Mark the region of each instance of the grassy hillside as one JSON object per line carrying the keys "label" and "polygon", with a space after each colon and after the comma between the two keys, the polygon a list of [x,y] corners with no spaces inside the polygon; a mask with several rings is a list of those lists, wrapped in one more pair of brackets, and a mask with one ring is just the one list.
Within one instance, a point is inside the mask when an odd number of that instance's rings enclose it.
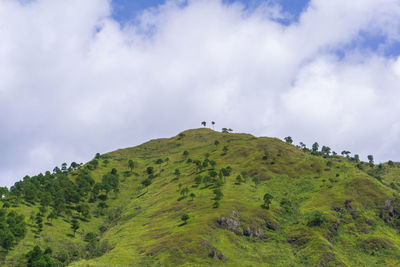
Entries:
{"label": "grassy hillside", "polygon": [[[98,157],[96,164],[90,163],[63,173],[74,183],[84,171],[99,185],[114,168],[119,178],[118,186],[108,192],[105,187],[100,189],[99,196],[93,197],[94,183],[90,187],[89,193],[59,212],[55,219],[45,219],[56,206],[52,203],[46,208],[42,232],[38,232],[32,215],[40,213],[39,209],[43,204],[41,195],[30,201],[23,195],[8,194],[1,201],[12,204],[8,209],[24,215],[27,226],[26,234],[8,252],[5,249],[3,266],[24,266],[28,264],[26,255],[37,244],[43,251],[47,246],[53,250],[46,255],[54,259],[54,265],[87,266],[200,266],[204,265],[227,266],[400,266],[400,208],[399,183],[400,165],[392,162],[374,166],[341,156],[331,156],[315,153],[273,138],[257,138],[248,134],[219,133],[206,128],[186,131],[173,138],[153,140],[133,148],[121,149]],[[79,202],[88,205],[88,215],[77,209]],[[79,227],[75,235],[70,225],[74,219],[78,221]],[[181,219],[184,214],[190,216],[186,223]],[[128,161],[134,161],[132,172]]]}

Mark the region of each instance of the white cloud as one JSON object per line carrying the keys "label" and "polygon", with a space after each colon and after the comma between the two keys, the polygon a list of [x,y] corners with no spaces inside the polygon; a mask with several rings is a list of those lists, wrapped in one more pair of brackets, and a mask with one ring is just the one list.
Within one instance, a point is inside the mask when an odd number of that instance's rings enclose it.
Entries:
{"label": "white cloud", "polygon": [[[103,152],[134,145],[152,138],[169,136],[188,128],[198,127],[203,119],[216,121],[218,128],[227,127],[260,135],[292,136],[299,141],[325,143],[336,150],[345,149],[365,155],[372,153],[380,160],[400,160],[397,137],[400,128],[397,99],[400,91],[396,88],[400,78],[400,60],[385,58],[380,50],[370,51],[360,45],[361,33],[379,34],[387,38],[381,48],[399,41],[400,3],[396,0],[340,0],[336,1],[314,0],[301,15],[298,22],[285,26],[276,22],[277,18],[288,17],[277,6],[267,4],[248,11],[239,4],[229,5],[213,0],[176,1],[146,11],[130,25],[122,27],[110,17],[111,8],[109,0],[70,1],[38,0],[23,4],[17,1],[3,0],[0,4],[0,146],[0,181],[8,185],[25,175],[47,170],[66,161],[86,161],[97,152]],[[344,51],[345,57],[339,58],[335,53],[336,49]]]}

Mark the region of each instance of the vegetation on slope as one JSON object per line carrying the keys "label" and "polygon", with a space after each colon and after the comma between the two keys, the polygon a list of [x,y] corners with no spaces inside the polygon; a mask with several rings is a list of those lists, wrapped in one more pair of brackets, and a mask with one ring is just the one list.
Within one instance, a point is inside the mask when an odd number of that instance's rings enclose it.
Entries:
{"label": "vegetation on slope", "polygon": [[228,129],[221,133],[204,128],[184,132],[173,138],[153,140],[137,147],[119,150],[103,155],[97,154],[92,161],[84,165],[74,163],[34,177],[27,177],[3,193],[3,216],[23,218],[20,228],[25,230],[16,235],[10,247],[4,247],[3,266],[195,266],[202,265],[252,266],[393,266],[400,262],[400,213],[399,180],[400,164],[392,162],[376,165],[359,161],[358,156],[351,157],[345,150],[341,157],[324,145],[320,151],[317,142],[309,150],[304,144],[294,146],[290,137],[285,138],[285,142],[271,138],[256,138],[247,134],[232,134]]}

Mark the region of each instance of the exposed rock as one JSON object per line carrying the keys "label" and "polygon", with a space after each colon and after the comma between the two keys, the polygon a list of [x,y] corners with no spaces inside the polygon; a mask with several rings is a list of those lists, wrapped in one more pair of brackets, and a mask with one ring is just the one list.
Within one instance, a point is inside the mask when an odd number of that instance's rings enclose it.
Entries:
{"label": "exposed rock", "polygon": [[251,232],[250,227],[246,227],[244,228],[243,229],[243,235],[247,236],[251,236]]}
{"label": "exposed rock", "polygon": [[356,208],[351,204],[352,202],[352,200],[351,199],[345,200],[344,204],[345,208],[345,209],[350,210],[356,210]]}
{"label": "exposed rock", "polygon": [[265,220],[266,226],[268,229],[273,230],[274,230],[274,231],[278,229],[278,223],[274,222],[276,221],[269,220]]}
{"label": "exposed rock", "polygon": [[238,217],[238,213],[236,211],[232,210],[232,216],[237,217]]}
{"label": "exposed rock", "polygon": [[222,252],[214,248],[215,249],[212,249],[209,255],[211,257],[215,260],[220,260],[225,261],[226,259],[226,258]]}
{"label": "exposed rock", "polygon": [[226,229],[238,234],[239,232],[238,228],[239,230],[240,223],[232,218],[226,217],[222,217],[217,219],[218,226],[223,229]]}

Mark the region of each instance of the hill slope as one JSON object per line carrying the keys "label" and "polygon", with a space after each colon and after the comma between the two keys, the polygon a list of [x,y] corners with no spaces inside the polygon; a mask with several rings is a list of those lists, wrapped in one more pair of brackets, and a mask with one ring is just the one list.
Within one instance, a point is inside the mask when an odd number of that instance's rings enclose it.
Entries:
{"label": "hill slope", "polygon": [[[397,266],[400,261],[400,217],[398,182],[399,165],[395,163],[374,166],[358,162],[352,158],[325,155],[300,148],[273,138],[259,138],[246,134],[219,133],[208,129],[197,129],[184,132],[173,138],[154,140],[133,148],[121,149],[98,157],[87,164],[45,174],[52,181],[76,188],[80,195],[64,190],[62,196],[66,201],[64,206],[57,204],[56,196],[45,202],[44,192],[30,197],[29,185],[41,192],[53,191],[44,178],[26,178],[26,183],[16,184],[2,200],[8,209],[24,215],[27,226],[26,234],[15,242],[8,252],[4,251],[4,266],[26,266],[33,257],[25,256],[37,244],[42,250],[42,260],[54,265],[89,266],[195,266],[203,265],[236,266]],[[38,222],[41,215],[44,223],[40,231]],[[184,214],[190,216],[186,223],[181,219]],[[73,224],[79,224],[75,235],[72,228]],[[52,252],[44,253],[45,247],[51,247]],[[69,185],[62,176],[74,183]],[[53,210],[57,215],[49,217]],[[129,166],[129,160],[133,161],[133,166]]]}

